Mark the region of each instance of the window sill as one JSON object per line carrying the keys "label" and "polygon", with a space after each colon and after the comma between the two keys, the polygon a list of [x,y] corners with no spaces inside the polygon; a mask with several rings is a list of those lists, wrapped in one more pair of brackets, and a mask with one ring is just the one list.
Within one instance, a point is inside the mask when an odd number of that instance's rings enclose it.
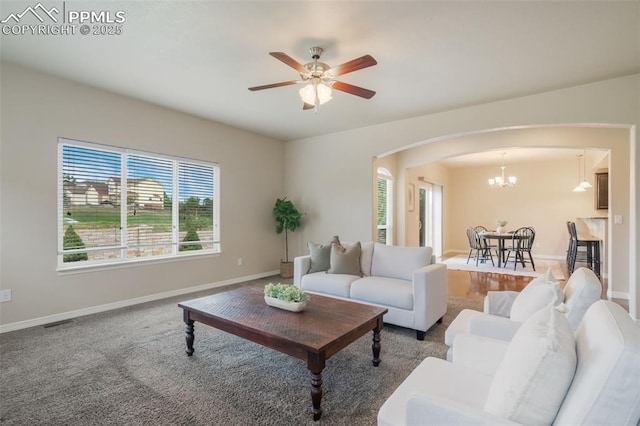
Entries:
{"label": "window sill", "polygon": [[141,266],[145,266],[153,264],[157,264],[177,262],[189,259],[191,260],[200,258],[213,257],[218,257],[223,252],[219,251],[217,252],[213,252],[201,253],[177,256],[148,258],[130,259],[115,263],[94,263],[89,265],[67,266],[57,267],[56,272],[61,276],[97,272],[125,268]]}

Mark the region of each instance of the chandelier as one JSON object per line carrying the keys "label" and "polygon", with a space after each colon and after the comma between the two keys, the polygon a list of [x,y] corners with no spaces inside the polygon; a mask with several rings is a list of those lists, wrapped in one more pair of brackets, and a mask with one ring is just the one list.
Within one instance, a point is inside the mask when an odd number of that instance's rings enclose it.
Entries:
{"label": "chandelier", "polygon": [[502,157],[501,176],[497,176],[493,178],[488,179],[489,186],[502,188],[514,186],[516,184],[517,178],[514,176],[510,176],[505,180],[505,170],[504,159],[506,152],[501,153]]}

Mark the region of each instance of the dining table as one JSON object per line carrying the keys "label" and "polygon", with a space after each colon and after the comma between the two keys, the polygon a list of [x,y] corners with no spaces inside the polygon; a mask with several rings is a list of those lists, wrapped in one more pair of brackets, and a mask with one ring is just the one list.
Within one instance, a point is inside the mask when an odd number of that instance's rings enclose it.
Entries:
{"label": "dining table", "polygon": [[[507,263],[506,262],[505,254],[506,250],[505,247],[505,241],[514,239],[514,232],[512,231],[505,232],[499,233],[495,231],[485,231],[478,233],[479,238],[485,240],[489,242],[492,240],[497,240],[498,254],[498,267],[507,266],[503,264]],[[515,239],[523,239],[527,237],[515,235]]]}

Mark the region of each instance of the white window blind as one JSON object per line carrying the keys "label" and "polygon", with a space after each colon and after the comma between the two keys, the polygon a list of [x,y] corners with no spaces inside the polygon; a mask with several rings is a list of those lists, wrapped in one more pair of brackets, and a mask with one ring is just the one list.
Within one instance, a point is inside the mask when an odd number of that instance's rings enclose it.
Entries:
{"label": "white window blind", "polygon": [[219,232],[219,167],[215,164],[76,141],[60,138],[58,166],[58,264],[61,269],[101,263],[119,263],[139,259],[184,256],[200,253],[216,253],[220,251]]}
{"label": "white window blind", "polygon": [[393,182],[391,174],[386,168],[378,168],[377,189],[377,241],[382,244],[393,244],[393,239],[391,223],[392,220]]}

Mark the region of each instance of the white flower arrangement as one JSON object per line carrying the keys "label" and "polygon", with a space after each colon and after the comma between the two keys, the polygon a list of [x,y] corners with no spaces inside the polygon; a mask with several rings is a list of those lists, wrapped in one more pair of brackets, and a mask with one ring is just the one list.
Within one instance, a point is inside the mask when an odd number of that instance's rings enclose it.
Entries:
{"label": "white flower arrangement", "polygon": [[294,285],[284,284],[281,283],[275,284],[270,283],[265,286],[264,291],[264,295],[267,297],[275,298],[285,302],[297,302],[295,303],[304,302],[309,300],[309,295],[300,288]]}
{"label": "white flower arrangement", "polygon": [[506,220],[496,220],[497,227],[498,226],[503,227],[507,225],[508,223],[508,221]]}

